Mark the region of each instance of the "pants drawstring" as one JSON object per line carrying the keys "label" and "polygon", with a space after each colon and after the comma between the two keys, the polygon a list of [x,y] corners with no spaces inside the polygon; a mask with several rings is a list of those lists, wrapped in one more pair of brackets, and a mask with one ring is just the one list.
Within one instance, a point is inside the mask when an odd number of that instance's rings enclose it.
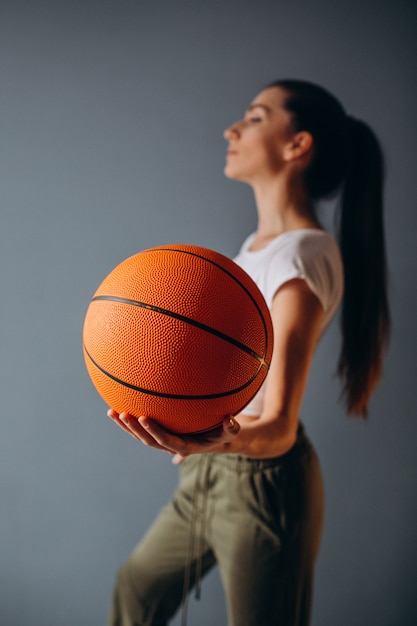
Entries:
{"label": "pants drawstring", "polygon": [[[188,597],[191,585],[191,574],[193,563],[195,557],[195,598],[199,600],[201,596],[201,583],[203,560],[203,550],[205,537],[207,510],[208,488],[209,474],[212,462],[212,455],[203,455],[199,458],[191,503],[190,531],[184,573],[184,580],[182,602],[182,609],[181,626],[186,626],[187,620]],[[198,527],[199,508],[200,499],[199,496],[201,496],[201,504],[200,523]],[[203,476],[204,466],[205,471]]]}

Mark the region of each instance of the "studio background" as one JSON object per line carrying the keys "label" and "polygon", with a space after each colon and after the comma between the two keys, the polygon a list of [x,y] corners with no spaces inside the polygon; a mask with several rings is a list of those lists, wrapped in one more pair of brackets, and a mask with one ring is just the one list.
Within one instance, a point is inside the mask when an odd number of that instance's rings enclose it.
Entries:
{"label": "studio background", "polygon": [[[270,80],[291,77],[313,80],[330,89],[353,115],[369,122],[380,137],[387,160],[386,219],[393,325],[393,335],[383,383],[372,402],[368,422],[348,419],[338,403],[338,387],[334,374],[340,338],[335,323],[317,351],[301,417],[320,455],[326,486],[326,523],[317,571],[313,626],[414,626],[417,622],[415,570],[417,553],[415,534],[417,427],[415,364],[417,186],[415,168],[416,124],[416,10],[411,1],[252,0],[52,1],[0,0],[0,195],[1,349],[0,369],[2,416],[0,423],[0,623],[4,626],[100,626],[105,624],[115,573],[174,489],[178,476],[167,455],[138,446],[106,419],[106,408],[87,377],[81,350],[82,323],[90,297],[106,274],[124,258],[151,246],[169,243],[190,243],[210,247],[232,257],[255,224],[254,204],[249,188],[224,178],[224,128],[239,118],[250,101]],[[190,625],[227,624],[219,576],[216,571],[204,582],[202,601],[190,605]],[[332,227],[331,207],[325,207],[323,220]]]}

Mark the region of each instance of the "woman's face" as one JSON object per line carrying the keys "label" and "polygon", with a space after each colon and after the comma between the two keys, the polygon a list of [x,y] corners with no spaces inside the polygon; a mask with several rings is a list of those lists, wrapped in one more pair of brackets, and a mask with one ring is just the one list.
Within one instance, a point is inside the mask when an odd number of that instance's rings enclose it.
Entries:
{"label": "woman's face", "polygon": [[257,95],[248,108],[242,120],[235,123],[224,132],[224,137],[229,143],[224,171],[225,175],[230,178],[251,184],[275,176],[282,168],[285,162],[284,155],[284,148],[290,141],[294,134],[291,121],[291,114],[283,108],[286,92],[277,86],[266,89]]}

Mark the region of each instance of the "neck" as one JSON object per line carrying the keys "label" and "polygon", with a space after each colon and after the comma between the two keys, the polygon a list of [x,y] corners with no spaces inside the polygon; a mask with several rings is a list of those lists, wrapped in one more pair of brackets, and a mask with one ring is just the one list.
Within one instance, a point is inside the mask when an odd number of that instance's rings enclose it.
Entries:
{"label": "neck", "polygon": [[275,180],[252,185],[258,213],[258,225],[257,234],[259,238],[266,239],[275,237],[287,231],[303,228],[321,228],[313,215],[311,201],[303,185],[299,184],[289,185],[287,181],[276,179]]}

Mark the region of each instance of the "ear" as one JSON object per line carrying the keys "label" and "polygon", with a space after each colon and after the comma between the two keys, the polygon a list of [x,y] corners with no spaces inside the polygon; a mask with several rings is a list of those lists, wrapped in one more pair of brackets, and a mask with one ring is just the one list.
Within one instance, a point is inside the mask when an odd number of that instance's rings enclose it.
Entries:
{"label": "ear", "polygon": [[304,131],[296,133],[286,145],[284,148],[283,157],[285,161],[293,161],[300,158],[310,154],[312,150],[314,142],[313,137],[310,132]]}

